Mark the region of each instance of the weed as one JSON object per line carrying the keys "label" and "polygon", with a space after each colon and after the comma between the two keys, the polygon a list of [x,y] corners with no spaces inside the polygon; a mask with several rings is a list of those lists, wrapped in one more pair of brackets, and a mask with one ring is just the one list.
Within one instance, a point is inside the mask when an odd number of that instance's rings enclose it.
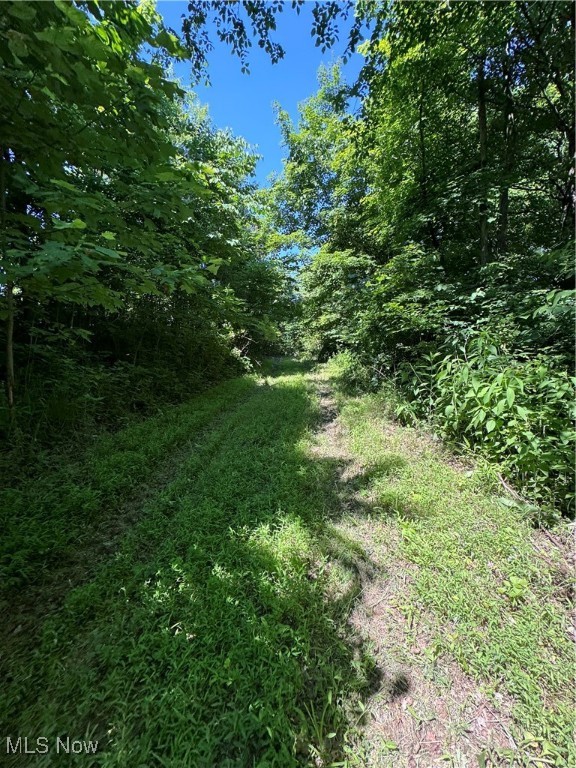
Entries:
{"label": "weed", "polygon": [[[369,665],[349,642],[340,604],[327,602],[330,574],[321,569],[310,578],[310,564],[325,561],[325,497],[329,471],[318,473],[307,451],[307,431],[317,414],[304,379],[298,372],[283,376],[280,368],[264,387],[251,380],[226,386],[177,410],[193,448],[182,459],[171,482],[147,499],[139,519],[119,542],[116,553],[104,558],[90,580],[69,592],[63,607],[43,622],[36,648],[9,661],[0,716],[6,733],[81,734],[91,729],[101,744],[95,764],[108,767],[148,765],[218,767],[325,765],[342,759],[348,723],[344,710],[366,690]],[[97,516],[121,484],[110,482],[103,468],[119,462],[123,489],[137,487],[165,442],[161,422],[152,420],[136,435],[119,432],[113,444],[126,450],[113,456],[100,445],[94,450],[99,459],[81,487],[96,492],[92,514]],[[57,473],[50,484],[57,522],[66,520],[60,498],[69,499],[71,491],[56,492]],[[83,515],[67,501],[72,524]],[[50,765],[51,755],[37,755],[36,766]],[[42,516],[54,511],[46,503]]]}
{"label": "weed", "polygon": [[[492,694],[511,696],[519,737],[527,730],[540,745],[545,744],[547,764],[566,767],[575,758],[572,733],[574,723],[572,678],[574,651],[568,632],[570,608],[556,592],[553,573],[535,554],[530,516],[521,505],[506,505],[479,485],[477,476],[450,465],[438,444],[413,427],[392,426],[386,418],[387,404],[382,394],[352,398],[340,395],[341,418],[351,453],[364,464],[374,466],[392,453],[402,459],[394,474],[372,483],[374,506],[383,516],[396,521],[401,533],[401,555],[416,566],[410,591],[403,599],[402,608],[409,624],[425,609],[436,621],[436,635],[431,652],[435,659],[442,653],[451,655],[474,678],[485,681]],[[544,755],[541,746],[532,755]]]}

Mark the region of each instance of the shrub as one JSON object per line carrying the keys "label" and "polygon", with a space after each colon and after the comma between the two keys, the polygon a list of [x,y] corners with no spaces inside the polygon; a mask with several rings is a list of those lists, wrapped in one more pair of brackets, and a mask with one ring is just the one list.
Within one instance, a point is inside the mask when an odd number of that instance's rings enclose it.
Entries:
{"label": "shrub", "polygon": [[445,437],[478,451],[489,458],[499,462],[505,474],[525,493],[538,502],[558,505],[565,513],[574,514],[573,468],[574,464],[574,380],[567,372],[556,367],[554,358],[542,354],[531,359],[515,358],[496,345],[486,333],[480,333],[454,352],[444,350],[427,354],[416,363],[404,365],[400,377],[401,384],[409,394],[410,406],[400,406],[398,413],[409,410],[417,415],[431,419]]}
{"label": "shrub", "polygon": [[329,369],[337,384],[344,391],[350,393],[364,392],[376,389],[378,384],[378,380],[375,374],[362,362],[360,358],[351,351],[347,350],[334,355],[329,362]]}

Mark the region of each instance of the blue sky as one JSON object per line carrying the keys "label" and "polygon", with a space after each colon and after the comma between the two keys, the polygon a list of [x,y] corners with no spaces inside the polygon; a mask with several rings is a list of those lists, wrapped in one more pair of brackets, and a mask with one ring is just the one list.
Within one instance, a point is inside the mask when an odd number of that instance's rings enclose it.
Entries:
{"label": "blue sky", "polygon": [[[271,37],[285,48],[285,58],[273,66],[268,57],[255,43],[249,53],[250,75],[242,74],[239,61],[225,44],[219,42],[214,34],[209,34],[215,47],[209,57],[210,87],[198,86],[194,89],[203,104],[208,104],[211,118],[218,128],[231,128],[234,134],[242,136],[264,156],[257,167],[257,182],[264,186],[271,171],[280,172],[282,153],[279,128],[275,125],[272,103],[276,100],[296,121],[298,113],[297,105],[317,90],[316,72],[321,63],[331,64],[343,52],[350,21],[340,25],[341,31],[340,40],[331,51],[322,54],[320,48],[316,48],[310,34],[312,3],[305,3],[299,16],[287,5],[282,14],[278,14],[278,29]],[[187,12],[187,2],[179,0],[158,0],[157,7],[167,25],[181,32],[181,16]],[[362,57],[355,53],[343,70],[346,80],[352,81],[362,65]],[[184,85],[190,85],[190,64],[182,63],[175,66],[175,73]]]}

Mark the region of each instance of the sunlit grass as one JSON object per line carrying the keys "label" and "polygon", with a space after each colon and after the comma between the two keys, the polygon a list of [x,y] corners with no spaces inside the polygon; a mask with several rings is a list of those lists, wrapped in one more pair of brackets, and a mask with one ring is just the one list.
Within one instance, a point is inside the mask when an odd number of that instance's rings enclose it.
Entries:
{"label": "sunlit grass", "polygon": [[450,464],[438,443],[416,429],[392,425],[386,414],[386,401],[379,395],[351,399],[343,396],[341,418],[346,430],[348,444],[355,457],[368,467],[386,467],[385,473],[374,472],[369,487],[374,513],[384,520],[393,520],[401,532],[400,555],[416,566],[411,592],[406,595],[404,611],[435,620],[438,648],[451,656],[498,701],[498,694],[512,697],[520,759],[524,750],[533,759],[537,754],[554,765],[570,765],[575,758],[573,743],[574,712],[573,697],[574,646],[569,634],[569,584],[558,587],[558,572],[553,563],[537,558],[530,513],[485,490],[474,473]]}
{"label": "sunlit grass", "polygon": [[[44,574],[58,575],[58,558],[70,558],[76,542],[91,566],[64,572],[77,581],[58,586],[61,599],[45,614],[42,606],[53,601],[51,580],[40,590],[33,635],[9,641],[0,714],[4,733],[97,739],[100,749],[82,765],[204,767],[362,765],[356,731],[362,724],[365,700],[374,681],[374,661],[347,621],[362,588],[359,574],[366,557],[361,544],[335,526],[340,516],[370,515],[375,547],[380,536],[393,534],[398,558],[411,566],[412,581],[402,599],[401,610],[430,624],[436,653],[449,655],[495,699],[501,694],[513,701],[518,749],[513,759],[541,756],[557,767],[567,765],[571,748],[572,650],[567,631],[567,603],[555,584],[555,569],[535,557],[532,531],[521,509],[503,505],[474,473],[466,473],[422,432],[390,423],[381,396],[339,397],[346,448],[363,469],[362,475],[342,485],[340,459],[312,452],[310,446],[320,413],[303,365],[274,361],[262,376],[229,382],[179,408],[97,442],[87,455],[24,488],[18,508],[27,512],[10,529],[16,548],[30,529],[33,542],[44,541],[45,553],[23,548],[26,567],[7,592],[17,615],[18,585],[37,583]],[[107,551],[97,546],[105,525],[129,512],[130,520],[115,529],[114,547]],[[88,515],[72,501],[89,493],[97,500]],[[58,765],[59,756],[35,755],[35,766]],[[351,493],[359,503],[347,508],[341,494]],[[90,559],[90,535],[97,550]]]}
{"label": "sunlit grass", "polygon": [[[354,701],[366,684],[371,661],[360,662],[348,643],[341,615],[326,601],[326,577],[309,573],[313,563],[322,558],[326,481],[333,467],[315,467],[306,450],[307,435],[316,418],[316,408],[303,377],[295,371],[289,375],[269,375],[268,382],[243,392],[231,409],[200,436],[172,482],[147,502],[140,521],[123,539],[116,555],[104,561],[93,580],[71,591],[62,610],[45,622],[36,654],[14,661],[3,713],[9,733],[68,733],[75,737],[89,733],[102,744],[94,763],[109,766],[279,766],[304,765],[320,756],[327,764],[341,757],[347,726],[343,703]],[[37,766],[49,765],[49,756],[37,756]]]}

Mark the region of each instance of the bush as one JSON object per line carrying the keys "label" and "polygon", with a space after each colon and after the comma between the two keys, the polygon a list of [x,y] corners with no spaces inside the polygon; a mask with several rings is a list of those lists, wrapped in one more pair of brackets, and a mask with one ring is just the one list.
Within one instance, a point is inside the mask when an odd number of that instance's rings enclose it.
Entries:
{"label": "bush", "polygon": [[376,390],[378,383],[378,379],[365,364],[361,361],[359,357],[350,351],[343,351],[330,358],[328,367],[331,375],[342,390],[348,393],[354,393],[370,391]]}
{"label": "bush", "polygon": [[529,497],[543,504],[554,504],[570,515],[574,515],[574,441],[576,434],[573,427],[575,379],[556,366],[554,358],[542,354],[531,359],[515,358],[496,345],[486,333],[480,333],[457,351],[430,353],[414,364],[404,365],[399,380],[410,398],[410,405],[399,406],[398,413],[410,411],[433,421],[444,436],[499,462],[505,474]]}

